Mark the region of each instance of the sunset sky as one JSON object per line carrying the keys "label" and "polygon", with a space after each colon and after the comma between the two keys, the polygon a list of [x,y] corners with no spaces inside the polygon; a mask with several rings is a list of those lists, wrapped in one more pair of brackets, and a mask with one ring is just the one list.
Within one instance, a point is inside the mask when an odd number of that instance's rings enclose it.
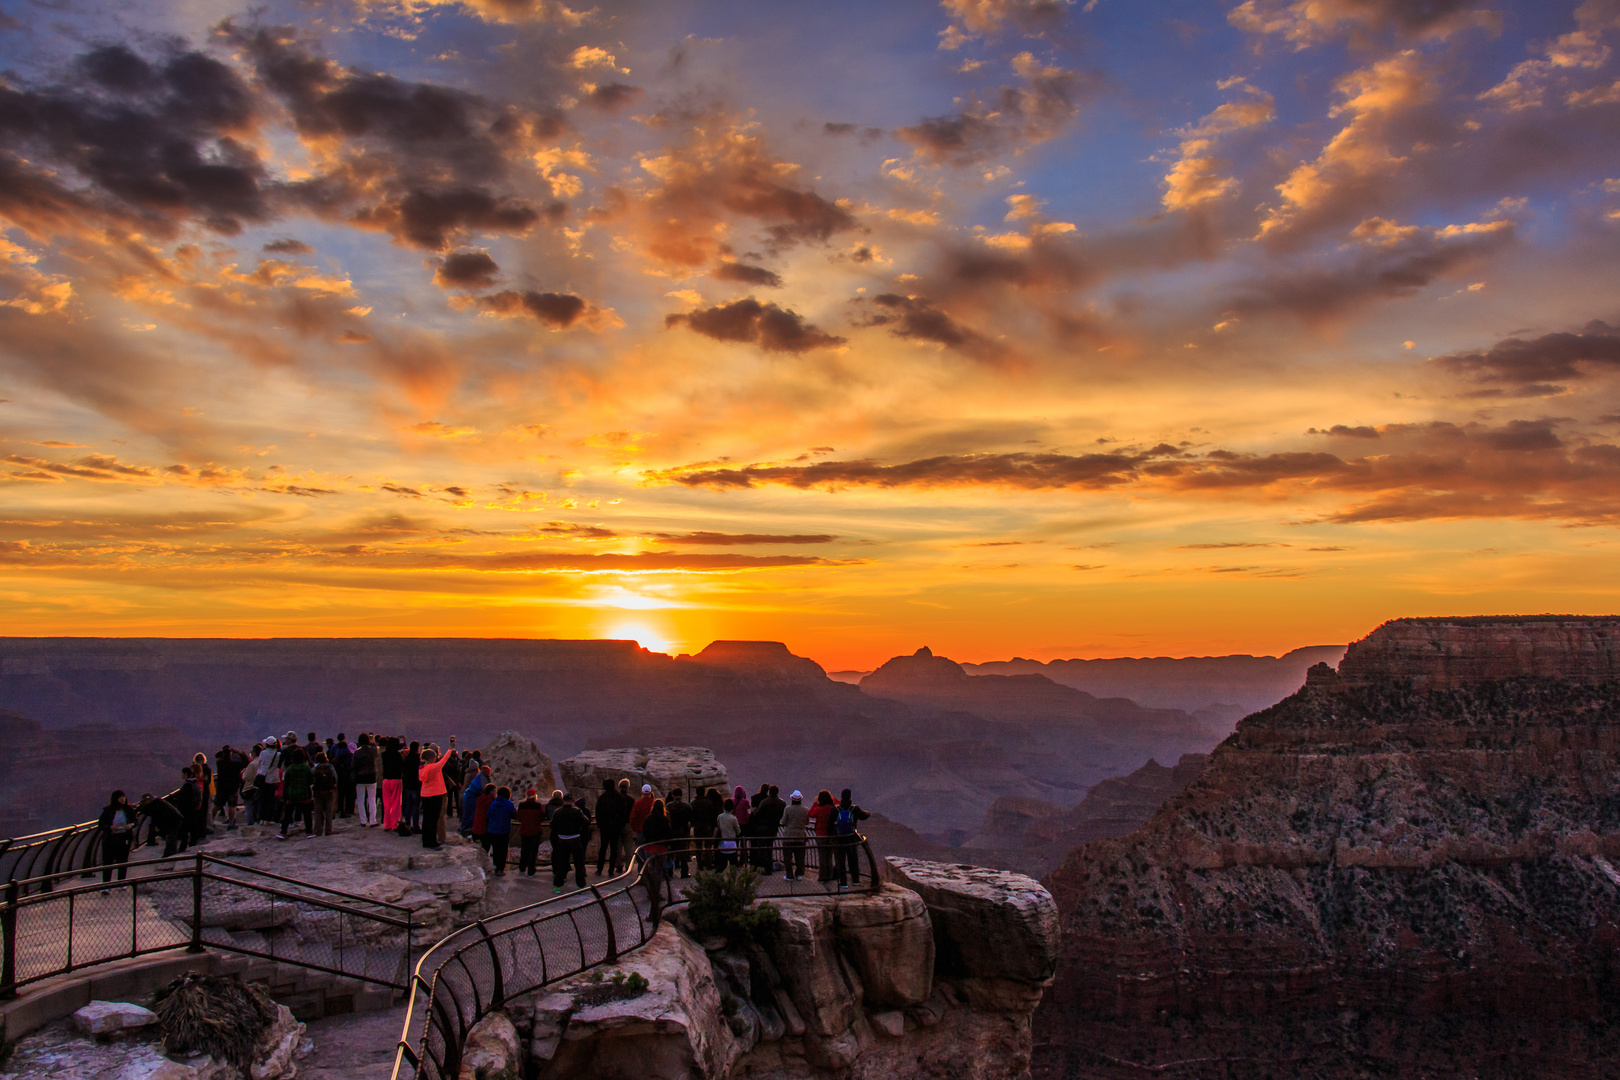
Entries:
{"label": "sunset sky", "polygon": [[276,0],[251,7],[217,0],[16,1],[0,20],[0,634],[633,637],[658,650],[694,651],[715,638],[771,638],[832,668],[868,667],[922,644],[960,660],[1277,651],[1359,637],[1386,617],[1620,608],[1620,0],[1244,0],[949,0],[937,3],[559,3],[554,0]]}

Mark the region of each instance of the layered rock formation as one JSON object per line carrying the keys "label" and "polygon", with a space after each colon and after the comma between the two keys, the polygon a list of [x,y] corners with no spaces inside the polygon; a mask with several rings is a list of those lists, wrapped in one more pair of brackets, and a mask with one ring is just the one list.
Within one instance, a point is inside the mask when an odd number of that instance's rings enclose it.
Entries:
{"label": "layered rock formation", "polygon": [[1348,684],[1367,685],[1395,679],[1409,679],[1416,690],[1442,689],[1496,680],[1530,677],[1554,678],[1586,683],[1610,683],[1620,680],[1620,618],[1542,615],[1511,618],[1492,617],[1403,619],[1386,623],[1368,637],[1350,646],[1339,666],[1339,677]]}
{"label": "layered rock formation", "polygon": [[681,789],[689,799],[699,787],[716,787],[729,794],[727,769],[708,748],[691,746],[654,746],[588,751],[560,762],[563,785],[572,797],[586,797],[593,806],[602,789],[602,781],[628,779],[637,798],[643,785],[650,785],[658,797],[663,798],[674,788]]}
{"label": "layered rock formation", "polygon": [[481,762],[491,767],[491,774],[497,784],[510,787],[514,801],[521,801],[529,789],[535,789],[543,802],[557,786],[556,772],[551,758],[542,752],[532,739],[513,731],[504,731],[481,750]]}
{"label": "layered rock formation", "polygon": [[890,868],[916,889],[887,885],[880,893],[777,900],[782,924],[764,945],[702,946],[670,923],[619,966],[649,980],[646,992],[600,1001],[613,979],[586,975],[557,985],[532,1003],[509,1008],[542,1080],[582,1075],[604,1080],[863,1080],[958,1077],[968,1080],[1010,1080],[1026,1073],[1030,1048],[1029,1017],[1049,979],[1057,953],[1056,910],[1049,894],[1031,879],[972,868],[910,861]]}
{"label": "layered rock formation", "polygon": [[1620,1075],[1620,1008],[1611,990],[1620,971],[1620,687],[1578,657],[1602,657],[1603,620],[1406,620],[1382,627],[1347,653],[1344,678],[1320,665],[1302,691],[1241,723],[1199,778],[1139,832],[1077,849],[1048,881],[1063,913],[1064,951],[1057,982],[1037,1017],[1037,1075],[1053,1077],[1194,1077],[1422,1075],[1571,1078]]}

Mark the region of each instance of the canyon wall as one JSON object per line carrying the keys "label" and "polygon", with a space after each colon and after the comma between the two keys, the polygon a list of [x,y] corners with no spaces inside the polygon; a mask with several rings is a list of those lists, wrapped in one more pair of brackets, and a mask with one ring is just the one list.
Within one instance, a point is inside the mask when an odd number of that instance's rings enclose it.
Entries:
{"label": "canyon wall", "polygon": [[1596,683],[1620,681],[1620,618],[1542,615],[1511,618],[1492,617],[1400,619],[1384,624],[1366,638],[1351,645],[1339,665],[1338,674],[1347,683],[1361,685],[1396,679],[1410,679],[1417,690],[1438,689],[1528,676]]}
{"label": "canyon wall", "polygon": [[1320,664],[1299,693],[1242,721],[1196,780],[1135,834],[1079,847],[1047,881],[1063,912],[1064,948],[1056,983],[1037,1015],[1036,1075],[1050,1077],[1201,1077],[1419,1075],[1590,1078],[1620,1074],[1620,813],[1620,693],[1603,658],[1615,620],[1406,620],[1386,625],[1348,651],[1342,675]]}

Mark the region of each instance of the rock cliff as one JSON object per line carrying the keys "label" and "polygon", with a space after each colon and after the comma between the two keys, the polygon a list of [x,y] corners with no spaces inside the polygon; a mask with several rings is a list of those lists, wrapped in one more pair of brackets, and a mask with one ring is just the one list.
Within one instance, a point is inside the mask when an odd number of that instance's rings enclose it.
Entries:
{"label": "rock cliff", "polygon": [[648,979],[645,993],[613,994],[613,974],[581,976],[508,1009],[541,1080],[583,1075],[602,1080],[917,1080],[927,1077],[1007,1080],[1028,1074],[1031,1014],[1049,980],[1057,954],[1057,911],[1049,894],[1035,881],[1013,874],[911,860],[890,860],[890,871],[905,887],[886,885],[881,892],[776,900],[782,923],[762,945],[701,945],[670,922],[618,967]]}
{"label": "rock cliff", "polygon": [[1339,665],[1339,678],[1350,684],[1361,685],[1396,679],[1410,679],[1417,690],[1450,688],[1488,681],[1529,677],[1552,678],[1591,683],[1620,681],[1620,619],[1546,615],[1511,618],[1494,617],[1401,619],[1385,623],[1366,638],[1351,645]]}
{"label": "rock cliff", "polygon": [[1037,1016],[1037,1075],[1055,1077],[1192,1077],[1424,1075],[1572,1078],[1620,1075],[1620,1008],[1613,993],[1620,965],[1620,689],[1603,666],[1613,620],[1402,620],[1349,647],[1342,676],[1321,665],[1295,695],[1242,721],[1199,777],[1136,834],[1079,847],[1048,880],[1063,917],[1064,947],[1057,982]]}
{"label": "rock cliff", "polygon": [[659,798],[667,797],[672,788],[680,788],[688,799],[699,787],[717,787],[730,796],[727,769],[708,748],[689,746],[657,746],[587,751],[559,763],[563,783],[570,796],[584,797],[594,806],[604,779],[630,781],[633,795],[639,797],[642,785],[651,785]]}

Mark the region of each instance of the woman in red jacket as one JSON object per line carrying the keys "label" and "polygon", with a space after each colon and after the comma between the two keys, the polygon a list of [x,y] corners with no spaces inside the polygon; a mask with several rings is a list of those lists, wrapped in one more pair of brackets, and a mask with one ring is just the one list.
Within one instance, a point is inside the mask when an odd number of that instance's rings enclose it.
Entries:
{"label": "woman in red jacket", "polygon": [[837,806],[829,790],[823,789],[818,794],[816,801],[809,811],[811,832],[815,838],[820,882],[835,881],[835,870],[831,844],[832,818]]}

